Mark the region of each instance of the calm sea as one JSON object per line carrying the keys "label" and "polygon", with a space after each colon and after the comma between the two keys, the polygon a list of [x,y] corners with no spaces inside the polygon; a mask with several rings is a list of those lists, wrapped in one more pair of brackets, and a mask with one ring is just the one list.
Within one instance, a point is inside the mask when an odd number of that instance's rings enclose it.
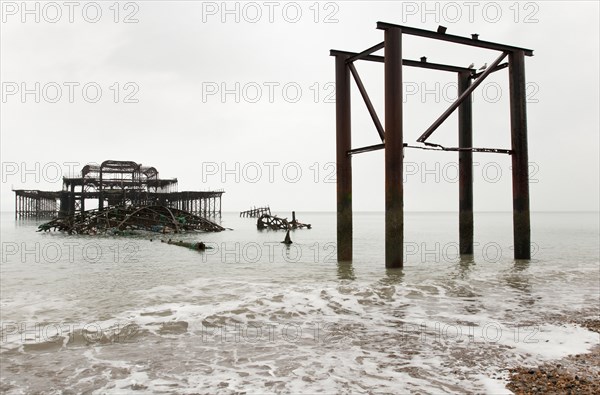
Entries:
{"label": "calm sea", "polygon": [[[384,266],[383,213],[356,213],[354,217],[354,263],[336,263],[335,213],[297,212],[298,219],[314,227],[290,233],[294,244],[285,247],[283,231],[257,231],[255,219],[239,218],[237,213],[224,213],[220,222],[232,230],[210,234],[163,235],[145,234],[122,237],[69,235],[36,232],[39,220],[15,221],[13,213],[2,213],[0,387],[1,393],[207,393],[222,392],[273,393],[472,392],[503,393],[508,367],[538,363],[585,351],[599,343],[598,336],[573,322],[598,316],[600,284],[598,213],[532,213],[532,261],[512,260],[512,213],[476,213],[474,257],[460,260],[458,252],[458,215],[454,213],[407,213],[405,219],[405,269],[387,271]],[[160,242],[167,239],[206,242],[212,249],[202,252]]]}

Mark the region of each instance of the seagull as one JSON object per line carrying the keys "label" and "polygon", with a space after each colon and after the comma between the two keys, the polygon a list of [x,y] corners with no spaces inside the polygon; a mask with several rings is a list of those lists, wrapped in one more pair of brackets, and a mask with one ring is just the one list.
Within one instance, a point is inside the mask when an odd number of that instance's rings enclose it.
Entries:
{"label": "seagull", "polygon": [[466,68],[470,68],[468,69],[474,68],[474,63],[472,63]]}
{"label": "seagull", "polygon": [[485,64],[478,69],[480,71],[481,71],[486,69],[487,67],[487,63],[483,63]]}

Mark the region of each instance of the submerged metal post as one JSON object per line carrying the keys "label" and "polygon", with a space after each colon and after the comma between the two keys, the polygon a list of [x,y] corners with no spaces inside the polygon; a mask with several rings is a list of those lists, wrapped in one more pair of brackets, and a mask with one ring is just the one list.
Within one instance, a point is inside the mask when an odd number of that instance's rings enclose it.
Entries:
{"label": "submerged metal post", "polygon": [[400,28],[390,27],[385,30],[385,58],[384,62],[385,94],[385,252],[385,262],[387,268],[398,268],[403,266],[403,179],[402,175],[403,153],[402,74],[402,32]]}
{"label": "submerged metal post", "polygon": [[[473,220],[473,163],[471,151],[459,151],[459,250],[461,255],[473,255],[473,235],[474,231]],[[459,131],[459,148],[472,148],[472,98],[470,95],[466,100],[462,102],[458,109]],[[471,73],[467,72],[462,72],[458,74],[458,94],[459,96],[468,89],[471,84]]]}
{"label": "submerged metal post", "polygon": [[335,59],[336,75],[336,144],[337,210],[337,251],[338,261],[347,261],[352,260],[353,253],[352,238],[353,229],[352,208],[352,177],[351,156],[347,154],[351,147],[351,108],[350,85],[350,71],[346,63],[347,55],[336,55]]}
{"label": "submerged metal post", "polygon": [[512,149],[512,177],[513,199],[513,219],[514,259],[530,259],[530,214],[528,168],[528,154],[526,104],[525,59],[524,50],[513,50],[509,56],[509,78],[510,100],[511,137]]}

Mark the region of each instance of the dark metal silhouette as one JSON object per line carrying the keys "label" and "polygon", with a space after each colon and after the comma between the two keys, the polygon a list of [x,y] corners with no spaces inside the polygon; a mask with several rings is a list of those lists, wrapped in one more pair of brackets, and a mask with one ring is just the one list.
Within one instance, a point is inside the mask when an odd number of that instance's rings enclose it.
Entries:
{"label": "dark metal silhouette", "polygon": [[63,231],[72,234],[102,234],[106,233],[121,234],[131,231],[141,230],[162,233],[179,233],[191,231],[219,232],[226,229],[221,226],[204,218],[185,211],[163,206],[145,206],[139,207],[133,206],[125,207],[120,206],[106,208],[102,210],[90,210],[65,217],[58,218],[38,226],[38,231]]}
{"label": "dark metal silhouette", "polygon": [[261,207],[257,208],[255,207],[252,209],[240,212],[240,217],[247,217],[254,218],[259,217],[264,214],[269,214],[270,216],[271,212],[269,206],[265,206],[267,207]]}
{"label": "dark metal silhouette", "polygon": [[273,216],[269,214],[264,214],[259,217],[257,221],[257,229],[262,230],[262,229],[281,230],[300,229],[305,228],[310,229],[312,228],[311,224],[305,224],[296,220],[295,211],[292,214],[292,222],[288,221],[287,218],[281,218],[277,216]]}
{"label": "dark metal silhouette", "polygon": [[129,161],[118,161],[108,160],[99,165],[85,165],[78,176],[63,177],[63,190],[55,192],[32,190],[15,190],[15,217],[44,216],[66,216],[85,211],[86,201],[96,200],[100,211],[106,206],[130,206],[157,205],[179,209],[207,217],[221,214],[221,198],[224,191],[191,191],[177,192],[177,179],[160,179],[157,168],[145,166]]}
{"label": "dark metal silhouette", "polygon": [[[331,50],[330,55],[335,57],[336,93],[337,226],[338,261],[352,261],[352,155],[381,149],[385,149],[385,212],[386,268],[403,267],[403,236],[404,228],[402,167],[404,148],[415,148],[431,150],[455,151],[459,153],[459,224],[460,253],[466,255],[473,253],[473,197],[472,152],[508,154],[512,156],[514,259],[530,259],[530,223],[526,102],[524,56],[533,56],[533,50],[480,40],[478,34],[472,34],[470,38],[447,34],[447,28],[440,26],[436,32],[378,21],[377,28],[384,31],[384,41],[359,53]],[[424,146],[411,146],[404,142],[403,131],[402,70],[403,66],[458,73],[459,98],[416,140]],[[472,147],[472,111],[471,94],[483,80],[491,74],[508,67],[509,73],[511,131],[511,149]],[[497,51],[501,54],[487,67],[483,67],[478,71],[474,69],[428,62],[424,55],[419,61],[402,59],[402,35],[410,35]],[[380,138],[383,143],[354,149],[351,146],[351,127],[350,74],[355,81]],[[385,95],[385,127],[382,126],[354,64],[358,60],[384,63]],[[459,147],[446,147],[426,141],[444,121],[457,109],[459,117],[458,133]],[[382,48],[385,52],[385,56],[372,55]],[[507,56],[509,62],[501,63]]]}

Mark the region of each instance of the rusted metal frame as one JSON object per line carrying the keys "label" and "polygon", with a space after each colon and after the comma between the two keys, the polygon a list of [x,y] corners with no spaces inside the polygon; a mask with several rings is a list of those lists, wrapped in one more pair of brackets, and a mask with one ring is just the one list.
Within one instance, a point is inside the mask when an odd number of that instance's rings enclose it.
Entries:
{"label": "rusted metal frame", "polygon": [[403,268],[403,242],[404,238],[403,187],[403,117],[402,42],[402,31],[398,28],[392,28],[385,31],[385,59],[384,68],[385,102],[385,129],[386,133],[385,154],[385,262],[386,268]]}
{"label": "rusted metal frame", "polygon": [[376,128],[382,142],[384,141],[385,137],[384,130],[371,101],[368,95],[360,77],[353,63],[349,63],[348,66],[350,70],[363,99]]}
{"label": "rusted metal frame", "polygon": [[403,66],[428,69],[437,71],[456,72],[469,72],[474,73],[476,70],[456,66],[434,63],[418,61],[406,59],[402,60]]}
{"label": "rusted metal frame", "polygon": [[533,50],[486,41],[442,33],[416,28],[388,23],[379,21],[377,24],[377,29],[386,30],[393,28],[400,28],[404,34],[423,37],[450,42],[471,46],[505,52],[522,51],[525,56],[533,56]]}
{"label": "rusted metal frame", "polygon": [[470,95],[488,75],[492,73],[494,68],[506,57],[508,53],[504,52],[494,61],[490,67],[485,70],[483,74],[473,82],[443,114],[437,119],[433,123],[417,140],[419,142],[425,142],[425,141],[465,100],[470,97]]}
{"label": "rusted metal frame", "polygon": [[362,59],[367,56],[379,50],[384,48],[384,42],[375,45],[369,48],[346,59],[346,64],[351,64],[356,60]]}

